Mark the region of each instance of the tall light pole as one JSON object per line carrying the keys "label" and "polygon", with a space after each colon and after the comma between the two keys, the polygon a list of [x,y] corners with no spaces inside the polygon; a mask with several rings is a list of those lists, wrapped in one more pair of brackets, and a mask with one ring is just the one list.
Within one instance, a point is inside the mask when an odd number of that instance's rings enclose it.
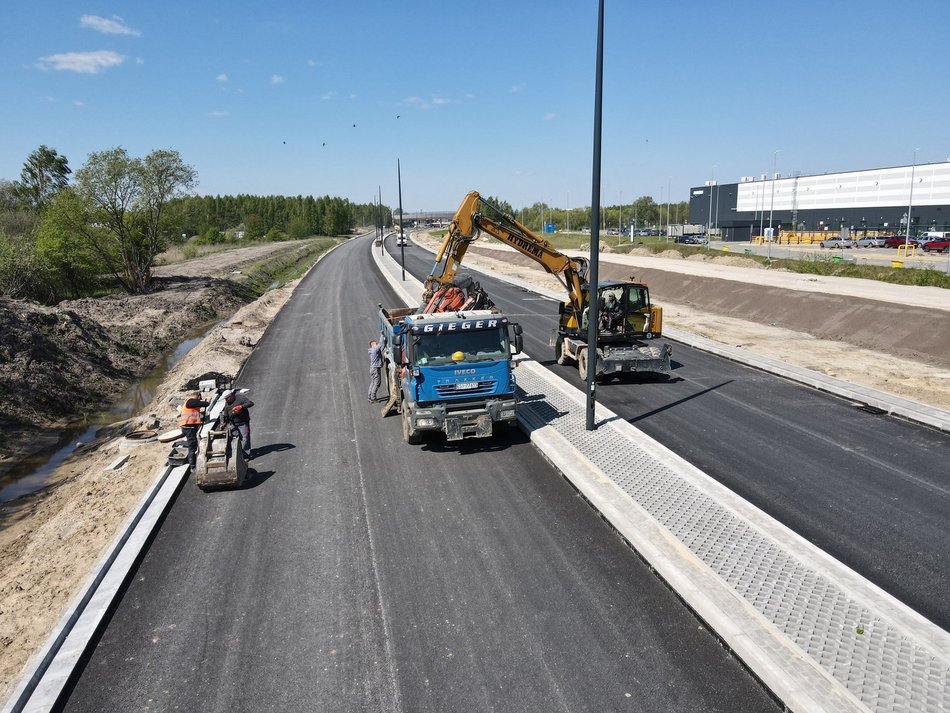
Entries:
{"label": "tall light pole", "polygon": [[715,164],[712,168],[711,179],[709,183],[709,208],[707,218],[707,228],[706,232],[707,242],[707,247],[711,238],[712,218],[712,201],[713,187],[715,183]]}
{"label": "tall light pole", "polygon": [[919,147],[914,149],[913,156],[912,174],[911,179],[909,197],[909,202],[907,214],[907,218],[905,232],[905,258],[908,244],[909,245],[913,192],[915,177],[916,155],[919,150]]}
{"label": "tall light pole", "polygon": [[775,184],[776,180],[777,154],[781,151],[779,150],[775,150],[773,154],[773,166],[771,191],[770,214],[770,220],[769,224],[770,234],[768,242],[767,258],[770,264],[771,260],[771,247],[774,234],[772,226],[774,203]]}
{"label": "tall light pole", "polygon": [[402,280],[405,281],[405,240],[403,226],[403,210],[401,188],[401,170],[400,161],[397,157],[397,179],[398,189],[399,211],[399,232],[400,238],[398,242],[400,247],[401,264],[402,272]]}
{"label": "tall light pole", "polygon": [[586,430],[591,431],[595,430],[595,380],[597,364],[597,344],[599,313],[598,295],[599,261],[600,200],[601,192],[601,165],[603,72],[604,0],[599,0],[595,80],[592,187],[592,211],[588,292],[588,311],[587,348],[585,356],[587,360],[586,389]]}
{"label": "tall light pole", "polygon": [[668,177],[667,196],[667,221],[666,219],[667,226],[666,231],[668,240],[670,236],[670,214],[671,192],[671,177]]}
{"label": "tall light pole", "polygon": [[622,190],[619,192],[620,206],[618,221],[618,231],[620,236],[622,236],[618,238],[618,246],[622,238],[623,233],[622,224],[622,216],[623,202],[622,197],[623,193]]}

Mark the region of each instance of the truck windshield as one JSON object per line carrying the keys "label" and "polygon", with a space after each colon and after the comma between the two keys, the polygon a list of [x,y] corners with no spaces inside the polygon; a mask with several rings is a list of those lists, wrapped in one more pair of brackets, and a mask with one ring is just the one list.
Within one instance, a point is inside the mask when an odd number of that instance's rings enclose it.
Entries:
{"label": "truck windshield", "polygon": [[419,335],[413,341],[413,362],[419,366],[508,359],[510,354],[506,328]]}

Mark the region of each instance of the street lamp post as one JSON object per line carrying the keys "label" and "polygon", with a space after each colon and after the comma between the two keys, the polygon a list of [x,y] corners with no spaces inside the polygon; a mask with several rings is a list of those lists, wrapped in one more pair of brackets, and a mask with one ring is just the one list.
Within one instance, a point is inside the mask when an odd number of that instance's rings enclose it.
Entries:
{"label": "street lamp post", "polygon": [[667,226],[666,228],[667,240],[670,236],[670,214],[671,192],[671,177],[668,177],[667,196],[667,218],[666,222]]}
{"label": "street lamp post", "polygon": [[597,364],[598,311],[599,243],[601,180],[603,72],[604,0],[599,0],[596,59],[593,146],[592,191],[592,212],[589,266],[587,347],[585,356],[587,360],[586,389],[586,431],[595,431],[595,413],[596,395],[595,391]]}
{"label": "street lamp post", "polygon": [[405,240],[403,226],[403,212],[401,188],[401,172],[400,161],[397,157],[397,177],[398,189],[399,211],[399,233],[400,237],[399,241],[401,261],[402,276],[401,280],[405,281]]}
{"label": "street lamp post", "polygon": [[774,197],[776,177],[777,155],[781,150],[775,150],[773,154],[773,166],[771,192],[769,229],[770,233],[768,241],[767,255],[767,259],[771,264],[771,248],[774,235],[773,222]]}
{"label": "street lamp post", "polygon": [[913,160],[911,181],[910,185],[909,200],[905,233],[905,258],[909,243],[911,219],[911,215],[915,175],[916,159],[916,155],[920,148],[915,148],[913,154]]}

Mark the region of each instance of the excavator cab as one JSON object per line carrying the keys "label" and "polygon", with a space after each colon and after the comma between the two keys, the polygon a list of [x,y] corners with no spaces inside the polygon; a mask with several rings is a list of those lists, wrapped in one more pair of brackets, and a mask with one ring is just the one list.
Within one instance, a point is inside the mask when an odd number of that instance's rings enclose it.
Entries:
{"label": "excavator cab", "polygon": [[600,338],[609,342],[614,338],[628,339],[634,337],[641,337],[651,332],[651,307],[647,287],[641,283],[612,282],[601,283],[598,289],[599,324]]}

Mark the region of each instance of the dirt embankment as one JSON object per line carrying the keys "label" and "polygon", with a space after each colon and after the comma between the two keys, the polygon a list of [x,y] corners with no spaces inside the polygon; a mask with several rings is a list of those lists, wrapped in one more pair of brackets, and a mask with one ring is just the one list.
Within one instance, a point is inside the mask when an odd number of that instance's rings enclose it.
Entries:
{"label": "dirt embankment", "polygon": [[[236,375],[271,321],[293,293],[297,280],[267,292],[234,312],[233,307],[249,300],[248,285],[239,281],[233,270],[249,273],[262,257],[268,259],[262,273],[267,280],[284,265],[310,264],[333,242],[328,240],[302,252],[298,242],[274,253],[274,245],[238,250],[163,268],[166,289],[133,298],[119,298],[87,302],[89,318],[76,310],[60,311],[37,307],[13,312],[21,321],[14,323],[22,343],[42,343],[47,351],[33,350],[33,365],[39,367],[43,358],[58,356],[70,366],[61,376],[41,367],[17,383],[24,390],[38,388],[40,374],[58,389],[75,388],[76,399],[85,399],[92,390],[109,395],[110,384],[127,384],[127,375],[136,375],[143,361],[125,356],[128,343],[158,350],[160,344],[173,345],[183,331],[182,315],[197,309],[196,323],[207,321],[207,315],[231,314],[169,371],[144,411],[118,427],[103,429],[92,443],[66,460],[42,491],[0,506],[0,703],[6,699],[33,654],[38,650],[154,480],[168,456],[169,446],[155,442],[128,448],[117,432],[144,427],[166,430],[178,424],[178,405],[185,392],[184,383],[210,371]],[[105,470],[123,452],[131,457],[118,471]],[[171,278],[170,272],[190,273]],[[230,274],[230,279],[210,275]]]}
{"label": "dirt embankment", "polygon": [[81,299],[47,307],[34,303],[0,298],[0,396],[0,428],[5,436],[0,442],[0,477],[24,456],[50,446],[67,423],[106,409],[132,382],[156,367],[167,353],[202,326],[230,314],[259,295],[265,286],[253,284],[241,268],[259,268],[308,250],[299,241],[250,247],[214,254],[174,266],[159,267],[149,293]]}

